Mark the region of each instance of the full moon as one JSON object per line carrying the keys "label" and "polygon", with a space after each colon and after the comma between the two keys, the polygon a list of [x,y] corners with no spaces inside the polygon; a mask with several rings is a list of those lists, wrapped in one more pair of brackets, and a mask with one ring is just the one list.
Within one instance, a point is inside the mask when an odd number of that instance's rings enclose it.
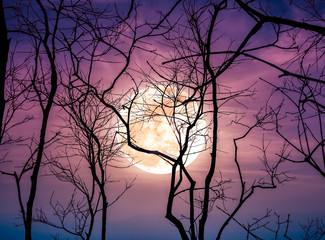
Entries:
{"label": "full moon", "polygon": [[[142,148],[150,150],[158,151],[176,159],[180,152],[180,148],[184,145],[187,127],[192,124],[199,109],[199,105],[194,101],[183,103],[189,97],[188,93],[179,89],[159,85],[140,89],[136,95],[131,96],[121,113],[125,120],[129,121],[131,141],[136,145]],[[144,153],[133,149],[126,144],[126,128],[120,123],[120,138],[124,143],[121,148],[123,152],[127,155],[129,161],[137,167],[147,172],[158,174],[164,174],[171,173],[172,169],[172,162],[156,155]],[[206,120],[200,119],[192,129],[188,141],[188,149],[182,160],[186,166],[193,162],[205,145],[206,127]]]}

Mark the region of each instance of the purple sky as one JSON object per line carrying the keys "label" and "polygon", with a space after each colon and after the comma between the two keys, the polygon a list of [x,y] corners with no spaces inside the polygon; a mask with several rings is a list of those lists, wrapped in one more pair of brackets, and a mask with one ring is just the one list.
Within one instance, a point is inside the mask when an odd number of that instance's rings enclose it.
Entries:
{"label": "purple sky", "polygon": [[[169,174],[158,175],[145,172],[134,166],[127,168],[110,168],[111,178],[120,182],[108,184],[109,201],[119,194],[126,182],[130,182],[136,177],[134,184],[117,203],[108,209],[108,239],[157,239],[180,239],[177,230],[165,218],[165,212],[168,195],[170,178]],[[272,209],[272,220],[276,222],[275,211],[284,221],[289,213],[293,222],[290,226],[290,232],[293,239],[302,235],[299,224],[306,224],[309,219],[325,217],[325,178],[306,164],[285,163],[281,168],[287,170],[296,180],[279,185],[277,189],[267,190],[258,189],[254,195],[238,212],[237,219],[245,223],[256,217],[263,216],[268,209]],[[242,89],[254,84],[256,95],[252,98],[242,98],[240,103],[231,101],[223,106],[222,111],[237,111],[239,116],[246,115],[242,123],[251,124],[260,108],[264,106],[272,91],[272,87],[259,79],[262,78],[277,85],[281,84],[282,79],[278,78],[279,72],[261,63],[246,61],[226,71],[217,82],[234,91]],[[259,157],[263,155],[255,146],[261,147],[262,140],[269,142],[268,155],[272,161],[276,160],[276,154],[282,146],[283,140],[271,131],[262,131],[257,129],[251,132],[245,140],[239,142],[239,161],[242,165],[243,173],[248,184],[264,175]],[[235,116],[222,115],[220,119],[216,179],[220,178],[219,169],[224,179],[232,179],[231,188],[226,192],[233,198],[238,197],[239,181],[235,168],[233,139],[239,137],[245,132],[245,128],[231,123]],[[20,224],[17,195],[13,178],[0,174],[0,188],[2,192],[0,199],[0,239],[23,239],[23,227],[14,228],[14,224]],[[232,40],[231,49],[235,49],[254,24],[253,20],[242,11],[230,10],[222,14],[215,35],[223,37],[213,45],[215,51],[227,49]],[[151,38],[147,40],[149,48],[155,49],[162,55],[157,57],[138,49],[134,52],[129,71],[139,83],[142,76],[139,69],[158,81],[159,77],[151,71],[146,61],[160,70],[165,71],[160,65],[165,59],[174,54],[173,49],[163,44],[163,38]],[[49,201],[53,192],[55,200],[65,202],[72,192],[72,186],[68,183],[59,182],[55,177],[44,176],[49,170],[44,167],[40,176],[35,208],[43,208],[52,218]],[[17,145],[11,146],[1,146],[1,153],[9,150],[8,159],[12,161],[0,165],[5,171],[15,171],[29,153],[26,145]],[[157,9],[165,12],[175,1],[155,1],[145,0],[139,10],[139,22],[154,20],[158,17]],[[94,68],[93,81],[102,80],[102,85],[106,86],[122,66],[118,63],[98,63]],[[283,64],[295,54],[278,49],[271,48],[254,52],[255,56],[260,57],[276,64]],[[201,153],[198,157],[188,168],[199,184],[203,183],[210,154],[209,150]],[[34,119],[25,125],[16,128],[14,134],[28,137],[38,134],[40,117],[37,107],[27,113],[34,115]],[[207,224],[206,239],[214,239],[225,216],[215,209],[211,211]],[[277,15],[284,11],[283,16],[299,19],[302,13],[288,5],[289,1],[272,1],[272,8]],[[66,237],[65,233],[38,223],[33,226],[34,239],[52,239],[50,235],[58,233]],[[52,113],[49,128],[49,136],[65,123],[60,118],[64,114],[55,107]],[[267,41],[271,41],[273,37],[270,32],[270,25],[253,37],[250,48]],[[281,131],[290,138],[296,140],[296,124],[289,117],[280,122],[284,127]],[[245,236],[237,224],[232,221],[225,231],[224,239],[242,239],[237,236]],[[128,91],[133,83],[128,77],[118,82],[114,92],[121,93]],[[284,97],[279,94],[274,94],[269,105],[276,107]],[[185,204],[178,200],[175,211],[180,214],[187,209]],[[172,22],[181,14],[182,9],[180,5],[171,16]],[[129,1],[119,0],[117,6],[126,11]],[[46,155],[56,155],[57,148],[53,145],[46,150]],[[120,166],[125,166],[129,163],[127,159],[120,158]],[[81,175],[86,178],[90,174],[85,166]],[[225,203],[228,208],[234,207],[234,202],[230,199]],[[284,36],[279,42],[285,44],[290,40]],[[292,158],[302,158],[299,154],[292,152]],[[95,227],[94,236],[99,236],[100,229]],[[291,110],[292,105],[288,103],[283,110]],[[303,32],[297,38],[303,40],[305,36]],[[211,116],[206,115],[207,122],[211,121]],[[324,66],[324,58],[318,65]],[[100,3],[105,3],[105,0],[96,0]],[[27,191],[28,184],[22,190]],[[216,63],[221,58],[215,57]],[[264,236],[271,234],[266,231]],[[324,8],[321,13],[325,16]],[[27,43],[20,43],[22,47]],[[22,52],[23,47],[17,49]],[[321,119],[324,123],[324,114]],[[22,112],[20,116],[28,112]],[[316,125],[315,130],[318,135]]]}

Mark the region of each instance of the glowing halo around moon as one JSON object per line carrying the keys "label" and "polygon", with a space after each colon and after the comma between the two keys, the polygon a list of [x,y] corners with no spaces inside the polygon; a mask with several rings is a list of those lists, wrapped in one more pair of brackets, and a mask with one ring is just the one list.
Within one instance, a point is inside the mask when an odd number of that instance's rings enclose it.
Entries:
{"label": "glowing halo around moon", "polygon": [[[145,149],[159,151],[175,159],[179,154],[180,145],[184,144],[185,133],[189,123],[193,121],[199,106],[196,102],[190,102],[185,105],[181,104],[189,97],[186,92],[177,90],[173,88],[159,85],[154,87],[149,87],[139,90],[138,94],[131,96],[128,103],[121,114],[127,122],[128,110],[131,107],[129,118],[130,133],[132,141],[134,144]],[[164,174],[171,173],[172,169],[171,163],[167,160],[153,154],[147,154],[133,149],[126,144],[126,129],[121,122],[119,128],[120,136],[120,141],[125,141],[121,149],[128,157],[129,161],[137,167],[147,172],[158,174]],[[189,150],[182,159],[186,166],[194,161],[205,145],[206,139],[205,135],[206,127],[206,120],[200,119],[191,131],[191,137],[189,143]]]}

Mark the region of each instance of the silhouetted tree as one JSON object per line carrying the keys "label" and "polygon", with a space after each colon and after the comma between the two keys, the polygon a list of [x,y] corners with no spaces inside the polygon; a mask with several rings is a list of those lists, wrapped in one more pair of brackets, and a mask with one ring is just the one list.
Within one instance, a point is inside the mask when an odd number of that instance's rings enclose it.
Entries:
{"label": "silhouetted tree", "polygon": [[[139,92],[135,90],[134,96],[125,106],[128,110],[127,120],[120,115],[121,120],[125,126],[127,143],[131,148],[145,153],[158,155],[172,164],[171,182],[166,213],[166,217],[175,225],[183,239],[204,239],[207,220],[216,200],[224,200],[228,198],[224,193],[225,186],[229,181],[217,181],[216,189],[212,183],[215,176],[218,149],[220,117],[226,113],[231,114],[236,118],[231,122],[242,127],[244,133],[234,138],[234,160],[239,179],[241,192],[236,199],[236,204],[231,209],[225,210],[221,207],[217,207],[228,216],[221,226],[215,239],[222,239],[222,235],[225,229],[248,200],[254,194],[256,189],[272,189],[285,182],[293,179],[279,167],[291,156],[286,142],[278,154],[271,159],[267,154],[268,146],[263,139],[262,146],[256,149],[262,153],[261,161],[265,177],[254,180],[250,185],[245,177],[240,161],[239,143],[247,138],[251,133],[257,129],[264,131],[276,130],[279,134],[279,117],[278,112],[282,109],[282,105],[273,108],[268,105],[255,113],[255,120],[248,125],[234,112],[225,111],[227,103],[234,101],[244,105],[244,101],[239,100],[253,95],[249,92],[249,88],[238,91],[233,91],[219,83],[219,78],[224,74],[246,58],[252,59],[281,71],[284,75],[307,79],[306,77],[282,68],[261,57],[254,56],[254,52],[266,49],[279,48],[279,39],[282,33],[278,28],[274,27],[275,38],[273,42],[250,47],[250,43],[268,22],[287,25],[316,32],[322,34],[323,28],[312,24],[308,24],[282,18],[270,18],[260,15],[253,17],[256,23],[233,51],[231,44],[226,50],[216,51],[218,39],[216,32],[218,19],[222,12],[231,9],[228,1],[220,1],[201,4],[191,1],[184,1],[183,6],[186,19],[177,30],[168,32],[165,37],[176,56],[171,60],[164,62],[164,64],[175,63],[167,69],[179,69],[180,74],[173,72],[167,76],[161,73],[152,66],[151,67],[158,76],[168,82],[165,86],[174,85],[176,89],[187,88],[186,92],[190,92],[190,97],[182,102],[175,101],[170,106],[164,103],[165,98],[170,99],[167,94],[162,94],[161,107],[172,108],[183,105],[185,109],[187,104],[192,101],[201,102],[196,115],[186,126],[187,130],[180,148],[180,154],[176,157],[138,145],[132,138],[132,124],[129,120]],[[210,105],[210,109],[206,111],[211,113],[212,127],[210,135],[212,140],[210,165],[202,187],[196,187],[197,181],[193,178],[184,165],[183,158],[188,146],[188,135],[191,129],[196,125],[196,121],[203,116],[203,104]],[[187,216],[183,214],[180,218],[173,214],[175,202],[175,197],[187,192],[189,208]],[[236,0],[240,7],[252,15],[247,8],[248,4]],[[171,123],[176,121],[168,120],[175,133],[183,132]],[[180,188],[185,182],[185,178],[189,187],[181,190]],[[292,46],[282,47],[283,51],[290,51]],[[322,146],[323,140],[316,142],[316,148]],[[309,79],[320,84],[323,80]],[[217,55],[225,55],[221,60],[217,59]],[[322,118],[317,114],[320,124],[322,124]],[[199,211],[195,213],[195,206],[199,206]],[[302,132],[306,132],[306,128],[299,132],[300,137]],[[252,233],[247,227],[248,236]],[[310,150],[308,156],[315,151]],[[148,116],[154,117],[155,112]],[[320,89],[315,95],[320,95]],[[200,191],[204,192],[195,196]],[[183,224],[186,219],[188,224]],[[139,116],[139,120],[145,118]],[[175,172],[178,167],[179,173]],[[275,128],[272,123],[276,123]],[[174,114],[174,118],[178,119]]]}
{"label": "silhouetted tree", "polygon": [[[236,52],[219,65],[215,66],[211,60],[213,54],[211,49],[213,41],[213,34],[218,14],[227,7],[226,0],[218,3],[212,3],[198,7],[188,1],[183,4],[188,21],[184,31],[171,31],[165,35],[173,49],[180,54],[184,54],[172,61],[177,63],[169,68],[172,72],[167,76],[160,73],[151,66],[160,78],[164,79],[166,83],[159,88],[158,81],[153,83],[157,85],[158,105],[151,111],[138,111],[137,98],[141,97],[138,88],[134,88],[134,96],[127,101],[123,106],[128,112],[125,117],[115,110],[125,128],[125,138],[128,145],[135,150],[148,154],[156,154],[172,164],[170,188],[166,210],[166,218],[172,222],[178,230],[182,239],[204,239],[206,225],[209,212],[217,201],[223,201],[228,198],[225,192],[226,186],[231,181],[221,179],[214,184],[217,156],[217,149],[219,122],[219,118],[223,114],[221,108],[231,100],[237,101],[242,97],[248,97],[252,95],[249,88],[237,91],[229,91],[217,82],[218,77],[232,65],[240,54]],[[278,170],[279,165],[283,162],[283,153],[274,165],[269,164],[269,160],[266,156],[266,147],[261,148],[264,157],[262,162],[266,176],[248,186],[245,182],[239,162],[238,141],[242,140],[255,128],[264,128],[265,125],[270,124],[273,116],[272,112],[256,113],[256,122],[250,126],[239,122],[235,122],[247,129],[242,136],[234,139],[235,164],[240,181],[241,192],[238,198],[236,206],[228,213],[228,217],[222,225],[216,239],[221,239],[221,235],[228,224],[234,217],[239,210],[258,188],[264,189],[275,188],[277,183],[281,183],[290,180],[283,171]],[[133,139],[132,130],[134,122],[145,121],[158,115],[166,118],[179,142],[179,155],[175,156],[154,149],[154,142],[152,147],[138,145]],[[192,132],[200,119],[211,115],[211,133],[208,133],[211,138],[211,157],[209,166],[203,186],[197,186],[197,182],[185,166],[186,156],[193,140],[204,133]],[[188,213],[178,217],[174,213],[176,197],[186,194],[189,206]],[[176,108],[189,109],[193,101],[198,106],[193,113],[186,111],[182,113],[178,112]],[[253,29],[243,41],[238,52],[245,46],[248,41],[255,33]],[[185,99],[179,99],[182,91],[188,93],[189,97]],[[168,115],[164,109],[173,109],[172,114]],[[143,106],[150,106],[150,102],[145,102]],[[115,109],[112,105],[105,104],[110,108]],[[181,121],[181,113],[186,121]]]}
{"label": "silhouetted tree", "polygon": [[[109,6],[100,9],[94,2],[86,1],[81,4],[76,5],[63,13],[71,22],[71,31],[60,31],[61,35],[57,37],[62,45],[67,57],[66,77],[70,80],[62,83],[66,93],[65,98],[60,98],[57,104],[63,108],[68,116],[67,120],[67,126],[62,132],[68,131],[71,135],[64,137],[63,145],[69,146],[65,152],[67,163],[63,164],[60,156],[50,159],[52,173],[60,180],[72,183],[76,188],[76,192],[80,192],[85,200],[85,204],[76,201],[76,193],[73,194],[66,208],[59,203],[51,204],[55,214],[59,219],[58,225],[49,220],[44,212],[40,210],[35,221],[42,222],[68,232],[83,239],[90,239],[94,223],[96,213],[101,211],[101,239],[107,239],[107,208],[114,203],[132,186],[133,182],[127,183],[121,193],[116,196],[109,202],[105,186],[110,182],[108,168],[114,166],[113,161],[116,157],[119,150],[119,144],[115,135],[117,130],[114,125],[118,123],[114,110],[101,105],[99,101],[113,106],[118,105],[120,98],[113,91],[117,82],[127,73],[133,52],[138,48],[149,53],[153,50],[140,47],[144,39],[170,31],[162,26],[170,13],[177,4],[171,9],[169,13],[155,24],[147,23],[138,25],[137,13],[139,5],[131,1],[129,10],[125,16],[120,15],[117,9],[113,9]],[[109,87],[99,93],[98,89],[102,88],[97,82],[97,77],[94,73],[95,64],[103,64],[116,65],[119,69],[116,76],[109,74],[99,83]],[[89,187],[83,178],[78,173],[80,165],[71,164],[72,158],[81,158],[81,161],[86,163],[90,170],[92,179]],[[72,215],[79,221],[74,230],[69,229],[65,224],[68,215]]]}
{"label": "silhouetted tree", "polygon": [[[263,63],[276,70],[280,71],[279,81],[273,81],[266,79],[261,79],[275,88],[272,95],[275,98],[281,97],[283,100],[274,112],[276,116],[275,122],[277,134],[288,144],[287,151],[291,151],[292,157],[288,157],[287,160],[294,163],[306,163],[325,178],[325,158],[324,115],[325,111],[323,90],[325,85],[324,72],[324,59],[325,47],[324,43],[325,29],[324,24],[325,20],[322,16],[321,11],[322,3],[315,1],[292,1],[291,6],[295,8],[306,20],[289,19],[275,16],[270,9],[265,9],[262,4],[252,6],[248,3],[238,0],[237,2],[243,10],[255,20],[260,22],[264,25],[271,22],[276,29],[274,35],[274,39],[285,38],[289,39],[287,44],[274,42],[272,47],[281,49],[288,52],[290,59],[280,65],[268,61],[262,57],[255,57],[251,53],[247,56]],[[295,136],[289,136],[283,129],[290,127],[294,122],[296,131]]]}
{"label": "silhouetted tree", "polygon": [[[59,223],[49,220],[47,216],[42,210],[38,211],[35,221],[45,223],[56,228],[65,230],[65,231],[82,239],[90,239],[92,234],[96,216],[98,212],[101,212],[101,239],[106,239],[107,235],[107,218],[108,208],[116,202],[132,185],[134,180],[130,183],[126,183],[124,189],[116,196],[110,196],[111,200],[108,200],[109,194],[107,188],[107,184],[117,182],[111,179],[111,168],[124,166],[119,166],[117,158],[122,158],[118,155],[119,149],[119,144],[116,137],[117,128],[113,124],[114,117],[112,111],[99,107],[97,98],[90,94],[86,95],[82,92],[83,97],[77,96],[80,89],[77,90],[72,87],[68,89],[66,98],[59,101],[66,113],[68,117],[64,120],[65,124],[61,131],[63,136],[61,146],[64,152],[57,156],[49,159],[50,169],[52,174],[61,181],[71,183],[75,189],[66,207],[64,207],[58,200],[56,203],[50,202],[55,215],[59,219]],[[75,221],[75,225],[70,230],[68,220],[71,215]],[[84,169],[90,169],[89,175],[84,173]]]}
{"label": "silhouetted tree", "polygon": [[[122,15],[115,5],[102,5],[90,0],[72,1],[47,1],[35,0],[36,4],[32,1],[17,1],[10,9],[14,11],[15,20],[13,29],[7,30],[1,0],[0,19],[0,43],[4,43],[0,53],[0,90],[1,144],[7,131],[14,112],[24,104],[39,110],[42,114],[39,133],[30,137],[28,147],[30,151],[19,172],[0,171],[14,177],[16,183],[20,210],[25,228],[25,239],[31,239],[32,220],[42,222],[65,231],[82,239],[91,239],[96,213],[101,212],[101,238],[105,239],[107,235],[107,209],[110,205],[105,187],[110,181],[108,175],[109,169],[124,144],[137,151],[160,157],[171,165],[170,185],[166,210],[166,217],[177,229],[182,239],[205,239],[209,215],[218,213],[224,220],[218,227],[216,239],[220,239],[232,221],[246,231],[246,238],[264,239],[259,230],[271,231],[277,240],[284,225],[283,237],[289,239],[290,216],[283,220],[277,213],[275,229],[268,224],[271,211],[247,224],[240,222],[237,217],[238,213],[258,190],[272,189],[292,179],[281,166],[288,161],[296,163],[306,163],[323,176],[325,167],[324,112],[324,19],[315,1],[290,1],[291,6],[307,15],[307,19],[299,20],[273,15],[271,6],[262,1],[221,0],[211,1],[179,0],[153,20],[140,20],[138,14],[141,5],[132,0],[128,9]],[[254,85],[238,88],[222,79],[226,73],[247,62],[262,64],[281,75],[268,79],[256,78],[273,87],[270,98],[261,103],[259,109],[251,109],[245,101],[255,96]],[[59,221],[53,223],[41,209],[34,215],[34,205],[41,165],[45,163],[59,180],[71,183],[76,188],[66,206],[51,198],[50,204]],[[134,124],[147,121],[155,121],[159,117],[167,121],[178,144],[179,153],[173,154],[155,149],[154,143],[149,146],[142,146],[135,141],[133,130]],[[218,144],[224,139],[220,131],[226,118],[230,119],[230,128],[240,129],[233,135],[233,145],[231,150],[237,183],[226,177],[217,164],[222,150]],[[226,30],[220,30],[221,21],[238,14],[246,15],[254,24],[234,40],[223,37]],[[263,136],[260,144],[253,143],[255,157],[260,163],[261,169],[256,176],[248,176],[243,163],[242,144],[249,142],[253,134]],[[191,152],[202,137],[205,141],[202,152],[209,151],[204,177],[195,175],[186,164]],[[15,48],[9,49],[8,32],[21,37],[29,48],[22,65],[11,63],[8,68],[8,54],[14,60]],[[65,111],[67,127],[63,129],[62,134],[57,131],[49,138],[49,117],[55,104]],[[134,70],[137,64],[132,60],[136,51],[165,59],[161,66],[147,61],[151,73]],[[324,227],[321,220],[316,220],[303,227],[306,239],[321,238],[324,234]],[[44,149],[54,143],[60,135],[64,136],[61,141],[64,151],[51,157],[44,154]],[[284,143],[277,153],[270,156],[270,141],[266,135],[271,132],[276,134]],[[78,157],[90,170],[91,179],[88,183],[79,173],[80,165],[71,162]],[[281,63],[269,60],[267,51],[276,51],[289,55],[290,59]],[[144,85],[149,89],[155,89],[154,103],[146,100],[140,88]],[[115,71],[100,77],[96,67],[101,64],[112,67]],[[26,200],[21,190],[29,176],[31,180]],[[177,204],[181,199],[188,207],[180,214],[176,213]],[[158,39],[164,48],[161,52],[152,45],[152,38]],[[23,66],[24,78],[18,80],[13,72]],[[74,227],[66,225],[66,220],[70,215],[77,221]],[[116,86],[127,81],[128,87],[123,94]],[[296,128],[296,136],[289,136],[283,128]],[[176,17],[172,15],[182,2],[182,14]],[[144,73],[145,84],[134,79]],[[270,37],[259,39],[264,30],[269,32]],[[132,183],[126,185],[116,200],[130,187]],[[282,98],[280,103],[271,101],[278,95]],[[208,124],[202,128],[201,119],[207,119]],[[229,193],[229,189],[237,189],[235,197]],[[241,113],[242,108],[249,109],[250,113]],[[145,99],[139,106],[138,98]],[[21,123],[31,119],[27,116]],[[6,139],[12,139],[9,132]],[[63,88],[58,92],[58,86]]]}
{"label": "silhouetted tree", "polygon": [[[24,139],[20,136],[13,136],[12,131],[16,127],[31,120],[31,116],[27,115],[19,121],[16,117],[16,113],[23,110],[24,97],[26,97],[30,84],[26,84],[19,80],[18,75],[23,71],[21,71],[26,65],[26,61],[22,61],[19,63],[14,60],[16,54],[17,42],[13,41],[11,49],[10,46],[11,39],[8,38],[8,32],[4,6],[3,1],[1,1],[0,4],[0,26],[1,30],[0,41],[1,46],[0,55],[0,79],[1,77],[0,88],[0,145],[6,145],[11,143],[20,142]],[[0,157],[3,161],[8,152],[4,152],[4,156]]]}
{"label": "silhouetted tree", "polygon": [[[57,136],[56,134],[51,138],[47,140],[48,123],[57,90],[59,74],[56,59],[57,53],[55,37],[56,37],[63,1],[61,1],[58,8],[54,11],[56,15],[52,25],[52,19],[49,15],[49,10],[41,1],[37,0],[35,5],[28,1],[15,2],[18,5],[10,6],[13,11],[16,19],[14,28],[9,31],[20,35],[22,39],[30,41],[30,52],[26,53],[27,57],[33,65],[24,64],[26,77],[27,86],[28,96],[24,101],[28,101],[27,106],[31,107],[35,104],[41,111],[41,119],[38,138],[31,136],[31,144],[28,145],[31,153],[24,162],[23,166],[19,172],[1,172],[4,174],[10,175],[15,178],[20,209],[25,229],[25,239],[32,239],[32,226],[34,205],[37,189],[39,174],[44,154],[44,150],[53,140]],[[22,188],[26,181],[25,176],[28,175],[30,179],[29,189],[26,200],[22,193]],[[13,82],[12,88],[18,87],[18,82]],[[28,12],[34,13],[38,11],[41,14],[35,14],[27,15]],[[7,85],[7,91],[10,92],[10,85]]]}
{"label": "silhouetted tree", "polygon": [[4,129],[3,131],[3,122],[6,103],[5,96],[5,90],[6,74],[8,57],[9,49],[9,40],[7,34],[7,29],[4,11],[3,5],[3,1],[1,0],[0,3],[0,45],[2,46],[0,52],[0,143],[2,143]]}

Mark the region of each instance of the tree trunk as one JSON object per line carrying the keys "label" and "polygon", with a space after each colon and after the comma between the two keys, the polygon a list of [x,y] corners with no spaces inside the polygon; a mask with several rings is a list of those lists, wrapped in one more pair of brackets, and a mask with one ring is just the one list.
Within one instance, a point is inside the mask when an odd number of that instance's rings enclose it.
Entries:
{"label": "tree trunk", "polygon": [[6,73],[6,69],[8,58],[9,46],[9,42],[10,42],[7,36],[7,30],[5,18],[4,13],[3,2],[4,1],[0,0],[0,144],[2,143],[3,133],[4,131],[3,126],[5,106],[6,105],[5,96],[5,89]]}

